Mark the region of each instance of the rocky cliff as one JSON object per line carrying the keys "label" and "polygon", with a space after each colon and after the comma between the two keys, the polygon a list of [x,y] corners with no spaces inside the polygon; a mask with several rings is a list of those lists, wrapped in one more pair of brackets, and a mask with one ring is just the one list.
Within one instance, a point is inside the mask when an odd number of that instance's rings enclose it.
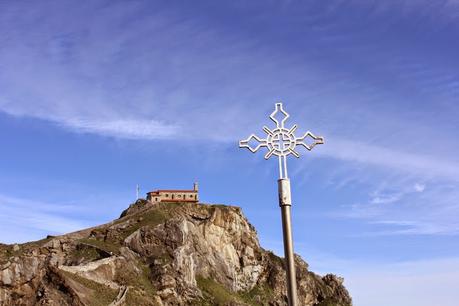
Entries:
{"label": "rocky cliff", "polygon": [[[255,229],[246,219],[238,207],[214,205],[175,203],[165,203],[155,204],[140,200],[124,211],[119,219],[104,225],[69,234],[20,245],[0,245],[0,305],[135,305],[287,305],[285,277],[282,259],[260,247]],[[351,305],[351,299],[340,278],[330,274],[322,277],[308,271],[308,265],[298,256],[296,264],[300,305],[343,306]]]}

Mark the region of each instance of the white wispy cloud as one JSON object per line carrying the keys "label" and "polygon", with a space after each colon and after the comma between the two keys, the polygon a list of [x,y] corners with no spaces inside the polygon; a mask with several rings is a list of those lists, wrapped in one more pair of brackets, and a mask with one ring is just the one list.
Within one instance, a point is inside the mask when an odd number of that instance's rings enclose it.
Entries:
{"label": "white wispy cloud", "polygon": [[402,196],[402,194],[400,193],[392,193],[394,194],[379,195],[375,195],[371,198],[370,203],[373,204],[386,204],[393,203],[397,201],[399,201]]}
{"label": "white wispy cloud", "polygon": [[[459,276],[459,257],[447,257],[415,259],[391,262],[374,260],[345,258],[340,254],[333,254],[319,250],[311,244],[296,242],[295,249],[308,263],[311,271],[322,275],[333,273],[344,278],[344,284],[349,291],[353,299],[353,306],[385,306],[389,305],[400,306],[430,306],[435,305],[456,306],[456,302],[459,298],[459,293],[456,289],[456,280]],[[275,251],[279,256],[283,256],[282,241],[266,241],[264,246]]]}
{"label": "white wispy cloud", "polygon": [[445,222],[442,220],[421,221],[385,220],[378,221],[371,221],[370,224],[381,225],[386,225],[389,229],[385,230],[381,230],[362,234],[364,237],[365,235],[372,236],[383,236],[406,235],[455,235],[459,234],[459,224],[455,223]]}
{"label": "white wispy cloud", "polygon": [[78,132],[86,133],[90,133],[120,138],[131,139],[143,139],[147,140],[152,139],[169,138],[178,134],[180,130],[178,126],[174,125],[168,125],[154,120],[136,119],[121,119],[108,121],[93,119],[94,120],[84,119],[80,120],[76,119],[70,119],[72,120],[58,122],[68,128]]}
{"label": "white wispy cloud", "polygon": [[416,192],[423,192],[425,190],[426,186],[425,184],[415,183],[413,187]]}
{"label": "white wispy cloud", "polygon": [[0,219],[3,221],[0,225],[0,241],[3,243],[13,243],[30,241],[30,240],[43,238],[48,234],[63,234],[88,227],[90,223],[83,220],[79,216],[77,219],[74,215],[80,213],[85,209],[79,206],[66,204],[57,204],[42,202],[32,199],[18,198],[0,194]]}
{"label": "white wispy cloud", "polygon": [[351,141],[335,139],[329,139],[326,145],[317,150],[316,155],[326,156],[347,161],[373,165],[381,167],[386,167],[408,173],[411,173],[428,178],[437,178],[450,179],[455,181],[459,181],[459,163],[449,161],[444,159],[439,160],[437,156],[430,156],[417,153],[409,153],[402,151],[355,141]]}
{"label": "white wispy cloud", "polygon": [[[230,124],[232,119],[242,113],[243,96],[253,95],[257,90],[242,81],[229,80],[228,74],[262,73],[256,64],[247,65],[251,60],[251,53],[246,51],[250,43],[225,36],[192,20],[184,20],[172,13],[157,13],[155,17],[142,13],[149,4],[113,5],[101,8],[96,5],[93,9],[107,15],[88,16],[88,7],[68,4],[71,8],[45,1],[42,6],[29,10],[27,16],[17,15],[23,8],[19,3],[0,11],[0,20],[5,27],[0,27],[0,37],[5,36],[5,48],[0,49],[0,111],[19,118],[35,118],[55,123],[70,131],[90,133],[120,138],[143,139],[171,138],[181,132],[181,138],[215,140],[228,139],[228,130],[234,131],[236,127]],[[62,14],[56,14],[31,27],[30,20],[36,20],[54,10],[72,11],[74,16],[86,17],[87,23],[72,23]],[[134,14],[137,21],[128,28],[120,25],[120,20],[130,20]],[[206,48],[210,42],[219,48]]]}
{"label": "white wispy cloud", "polygon": [[371,1],[362,1],[354,1],[354,3],[358,3],[363,6],[368,7],[372,9],[373,14],[383,14],[389,12],[398,11],[398,13],[408,17],[411,15],[422,15],[428,20],[436,20],[434,21],[441,24],[455,21],[458,17],[457,11],[459,8],[459,2],[456,0],[436,1],[422,0],[395,0],[379,1],[375,0]]}
{"label": "white wispy cloud", "polygon": [[459,276],[459,258],[441,258],[428,260],[410,261],[390,264],[386,263],[376,263],[348,262],[341,267],[337,267],[345,276],[345,283],[353,298],[354,306],[364,306],[368,305],[377,306],[397,305],[412,306],[429,306],[436,305],[455,306],[456,302],[459,298],[459,293],[456,289],[456,280]]}
{"label": "white wispy cloud", "polygon": [[369,195],[366,201],[364,201],[344,206],[336,212],[331,214],[332,217],[358,219],[368,223],[370,225],[382,225],[366,232],[359,233],[358,235],[368,236],[407,235],[459,235],[459,223],[456,218],[459,214],[459,194],[457,190],[456,184],[451,184],[445,181],[441,182],[430,183],[430,187],[426,190],[425,185],[418,185],[403,181],[395,180],[390,183],[386,183],[384,187],[380,187]]}

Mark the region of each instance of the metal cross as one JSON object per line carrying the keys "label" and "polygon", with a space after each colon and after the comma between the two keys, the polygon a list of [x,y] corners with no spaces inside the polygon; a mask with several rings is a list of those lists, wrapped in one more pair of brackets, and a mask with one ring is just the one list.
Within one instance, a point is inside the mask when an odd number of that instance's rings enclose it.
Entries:
{"label": "metal cross", "polygon": [[[251,134],[246,140],[242,140],[238,143],[240,148],[248,148],[253,154],[263,147],[267,147],[268,151],[263,158],[268,159],[273,155],[278,156],[279,164],[279,169],[280,179],[284,178],[288,178],[287,165],[287,156],[291,154],[299,159],[300,155],[295,149],[297,145],[303,146],[310,151],[314,146],[324,143],[324,137],[316,136],[308,130],[302,137],[296,137],[294,134],[297,128],[296,124],[289,129],[285,128],[285,122],[290,116],[283,108],[282,103],[275,103],[275,109],[269,117],[276,124],[276,128],[272,130],[265,126],[264,125],[263,130],[267,135],[266,139],[262,139],[254,134]],[[305,141],[308,137],[315,141],[310,144],[306,143]]]}
{"label": "metal cross", "polygon": [[[290,182],[287,171],[287,156],[291,154],[297,158],[300,156],[296,149],[297,144],[303,146],[310,151],[316,145],[324,143],[324,138],[315,135],[308,131],[301,137],[296,137],[294,134],[298,125],[294,125],[289,129],[285,127],[285,121],[289,118],[289,114],[284,110],[281,103],[276,103],[274,112],[270,115],[270,119],[276,123],[276,128],[272,130],[264,125],[263,130],[267,135],[266,139],[262,139],[254,134],[252,134],[245,140],[239,141],[239,147],[249,149],[253,154],[263,147],[267,147],[268,151],[264,157],[268,160],[272,155],[278,156],[279,166],[279,178],[278,182],[279,204],[281,208],[284,248],[286,266],[287,288],[288,302],[290,306],[294,306],[298,305],[296,289],[296,278],[291,223],[291,199]],[[313,139],[312,144],[308,144],[304,141],[309,137]]]}

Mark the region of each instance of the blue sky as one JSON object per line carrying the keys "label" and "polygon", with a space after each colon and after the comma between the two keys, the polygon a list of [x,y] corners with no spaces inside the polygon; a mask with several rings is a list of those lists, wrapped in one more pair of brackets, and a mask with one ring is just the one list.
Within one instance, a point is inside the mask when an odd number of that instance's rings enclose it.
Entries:
{"label": "blue sky", "polygon": [[301,151],[302,159],[289,159],[289,172],[292,182],[295,249],[315,271],[342,274],[357,306],[454,306],[459,297],[457,282],[459,275],[459,104],[459,1],[396,0],[392,1],[95,1],[87,2],[57,1],[25,2],[0,0],[0,242],[9,243],[39,239],[49,234],[63,233],[112,220],[134,199],[136,183],[144,192],[158,188],[189,188],[198,180],[203,202],[239,205],[257,229],[263,246],[282,254],[280,214],[277,202],[277,161],[264,161],[262,153],[254,155],[239,149],[237,143],[253,132],[262,135],[262,126],[271,124],[268,117],[280,100],[301,132],[308,130],[325,137],[327,143],[309,152]]}

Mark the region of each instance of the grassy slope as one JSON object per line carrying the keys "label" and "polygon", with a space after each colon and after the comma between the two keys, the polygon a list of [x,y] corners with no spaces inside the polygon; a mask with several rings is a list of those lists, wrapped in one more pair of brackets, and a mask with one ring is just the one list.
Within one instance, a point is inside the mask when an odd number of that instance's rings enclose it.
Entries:
{"label": "grassy slope", "polygon": [[204,305],[202,306],[213,305],[220,306],[229,305],[233,303],[248,305],[267,305],[272,299],[272,290],[266,286],[255,286],[252,290],[245,292],[232,292],[220,284],[211,279],[198,276],[197,281],[198,286],[203,293],[204,300],[197,301],[195,305]]}
{"label": "grassy slope", "polygon": [[116,297],[118,293],[118,291],[110,288],[106,286],[71,273],[63,271],[62,273],[67,277],[77,282],[83,286],[89,289],[92,293],[90,297],[91,304],[88,306],[106,306],[110,304]]}

